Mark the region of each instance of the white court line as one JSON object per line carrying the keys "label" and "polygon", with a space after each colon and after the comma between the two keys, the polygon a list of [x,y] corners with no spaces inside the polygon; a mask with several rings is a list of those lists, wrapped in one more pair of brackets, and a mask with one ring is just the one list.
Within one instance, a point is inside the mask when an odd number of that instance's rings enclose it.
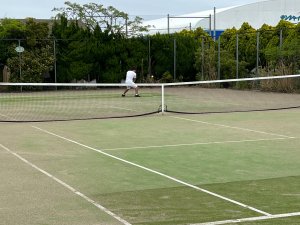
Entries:
{"label": "white court line", "polygon": [[250,206],[231,199],[218,194],[199,187],[188,183],[178,179],[165,174],[140,165],[126,160],[113,155],[107,153],[98,149],[85,145],[73,140],[64,137],[43,129],[36,126],[31,126],[34,128],[39,130],[43,132],[59,138],[72,143],[80,146],[94,151],[109,157],[120,161],[125,163],[142,169],[147,171],[161,176],[176,182],[183,185],[208,194],[224,200],[240,206],[256,212],[265,215],[272,215],[268,213],[255,208]]}
{"label": "white court line", "polygon": [[1,143],[0,146],[1,147],[8,152],[18,158],[25,163],[35,169],[52,179],[63,186],[68,189],[75,194],[79,196],[95,206],[101,210],[114,218],[120,222],[125,225],[131,225],[131,224],[118,216],[93,200],[88,197],[71,186],[59,179],[42,169],[30,162],[29,161],[18,154],[12,151],[3,145]]}
{"label": "white court line", "polygon": [[0,112],[0,116],[10,119],[11,119],[11,117],[4,114],[1,114]]}
{"label": "white court line", "polygon": [[294,137],[284,138],[283,137],[281,138],[262,139],[253,139],[233,141],[212,142],[207,142],[189,143],[168,145],[146,146],[127,147],[119,148],[103,149],[103,151],[107,151],[122,150],[127,150],[140,149],[159,148],[177,147],[184,146],[191,146],[204,145],[217,144],[236,143],[254,142],[265,141],[283,140],[290,139],[294,139]]}
{"label": "white court line", "polygon": [[130,111],[139,112],[137,110],[126,108],[113,106],[109,106],[109,108],[120,109]]}
{"label": "white court line", "polygon": [[219,221],[211,222],[201,223],[193,224],[189,224],[192,225],[219,225],[233,223],[238,223],[252,221],[266,220],[280,218],[284,218],[291,217],[300,216],[300,212],[297,212],[293,213],[279,214],[266,216],[254,217],[246,218],[230,220]]}
{"label": "white court line", "polygon": [[255,130],[245,128],[230,126],[221,124],[211,123],[203,121],[190,119],[181,117],[169,116],[176,119],[178,119],[185,120],[194,122],[206,124],[216,126],[223,127],[227,128],[234,129],[242,130],[252,132],[263,134],[269,135],[282,137],[287,138],[295,138],[293,137],[292,137],[284,135],[272,133],[266,132]]}

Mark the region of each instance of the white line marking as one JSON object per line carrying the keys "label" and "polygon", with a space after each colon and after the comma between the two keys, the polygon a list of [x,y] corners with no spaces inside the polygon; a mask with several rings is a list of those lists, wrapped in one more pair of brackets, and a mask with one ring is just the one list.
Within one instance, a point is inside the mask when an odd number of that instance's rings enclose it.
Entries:
{"label": "white line marking", "polygon": [[74,188],[61,180],[52,175],[46,171],[40,168],[18,154],[12,151],[3,145],[1,143],[0,146],[1,147],[11,154],[18,158],[25,163],[35,169],[47,176],[71,191],[72,192],[77,195],[84,199],[98,208],[114,218],[120,222],[125,225],[131,225],[131,224],[118,216],[93,200],[88,197],[82,193],[78,191]]}
{"label": "white line marking", "polygon": [[165,148],[172,147],[189,146],[204,145],[217,144],[236,143],[252,142],[265,141],[283,140],[290,139],[294,139],[294,137],[289,137],[291,138],[281,138],[263,139],[253,139],[233,141],[214,142],[206,142],[192,143],[176,144],[172,145],[150,146],[145,146],[127,147],[119,148],[103,149],[103,151],[123,150],[125,150],[141,149],[156,148]]}
{"label": "white line marking", "polygon": [[10,119],[11,117],[4,114],[0,113],[0,116]]}
{"label": "white line marking", "polygon": [[284,135],[279,134],[271,133],[255,130],[244,128],[237,127],[231,126],[220,124],[211,123],[203,121],[190,119],[185,118],[181,117],[169,116],[176,119],[178,119],[185,120],[194,122],[206,124],[216,126],[229,128],[234,129],[242,130],[252,132],[263,134],[269,135],[282,137],[287,138],[295,138],[293,137],[292,137]]}
{"label": "white line marking", "polygon": [[272,215],[268,213],[255,208],[245,204],[239,202],[228,198],[218,194],[211,192],[207,190],[188,183],[178,179],[165,174],[140,165],[123,159],[113,155],[107,153],[98,149],[82,144],[78,142],[64,137],[51,132],[35,126],[31,126],[34,128],[39,130],[43,132],[59,138],[72,143],[97,152],[125,163],[142,169],[147,171],[161,176],[181,184],[190,187],[194,189],[208,194],[224,200],[240,206],[259,213],[265,215]]}
{"label": "white line marking", "polygon": [[291,217],[300,216],[300,212],[297,212],[293,213],[279,214],[266,216],[254,217],[246,218],[230,220],[219,221],[203,223],[191,224],[189,225],[217,225],[233,223],[238,223],[250,221],[268,220],[271,219],[282,218]]}
{"label": "white line marking", "polygon": [[139,112],[136,110],[127,108],[112,106],[108,107],[110,108],[119,109],[130,111]]}

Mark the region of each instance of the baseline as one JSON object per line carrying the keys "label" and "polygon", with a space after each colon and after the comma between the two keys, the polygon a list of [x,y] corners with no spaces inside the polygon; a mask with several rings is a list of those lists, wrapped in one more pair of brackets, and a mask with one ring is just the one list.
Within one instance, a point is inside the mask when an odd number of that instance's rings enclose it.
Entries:
{"label": "baseline", "polygon": [[229,220],[219,221],[203,223],[191,224],[189,225],[219,225],[233,223],[237,223],[253,221],[266,220],[272,219],[281,218],[293,217],[300,216],[300,212],[295,212],[295,213],[277,214],[267,216],[253,217],[239,219]]}

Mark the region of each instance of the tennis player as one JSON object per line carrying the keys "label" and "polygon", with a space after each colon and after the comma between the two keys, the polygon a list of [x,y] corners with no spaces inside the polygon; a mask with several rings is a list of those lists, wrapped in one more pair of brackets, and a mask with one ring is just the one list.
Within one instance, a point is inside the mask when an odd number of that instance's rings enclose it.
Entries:
{"label": "tennis player", "polygon": [[134,82],[136,78],[136,70],[134,69],[130,69],[132,70],[127,71],[126,77],[125,84],[127,84],[127,88],[126,89],[122,95],[122,97],[125,97],[127,92],[132,88],[134,88],[135,92],[135,97],[140,97],[140,95],[138,93],[138,87]]}

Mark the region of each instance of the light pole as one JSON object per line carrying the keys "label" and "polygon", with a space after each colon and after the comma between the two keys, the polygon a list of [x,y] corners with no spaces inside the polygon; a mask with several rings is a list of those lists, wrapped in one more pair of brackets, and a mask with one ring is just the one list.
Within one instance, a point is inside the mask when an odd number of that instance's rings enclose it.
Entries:
{"label": "light pole", "polygon": [[21,40],[18,40],[18,45],[15,49],[16,53],[17,51],[19,55],[19,75],[21,79],[21,72],[22,74],[21,67],[21,53],[24,52],[24,48],[20,45]]}

